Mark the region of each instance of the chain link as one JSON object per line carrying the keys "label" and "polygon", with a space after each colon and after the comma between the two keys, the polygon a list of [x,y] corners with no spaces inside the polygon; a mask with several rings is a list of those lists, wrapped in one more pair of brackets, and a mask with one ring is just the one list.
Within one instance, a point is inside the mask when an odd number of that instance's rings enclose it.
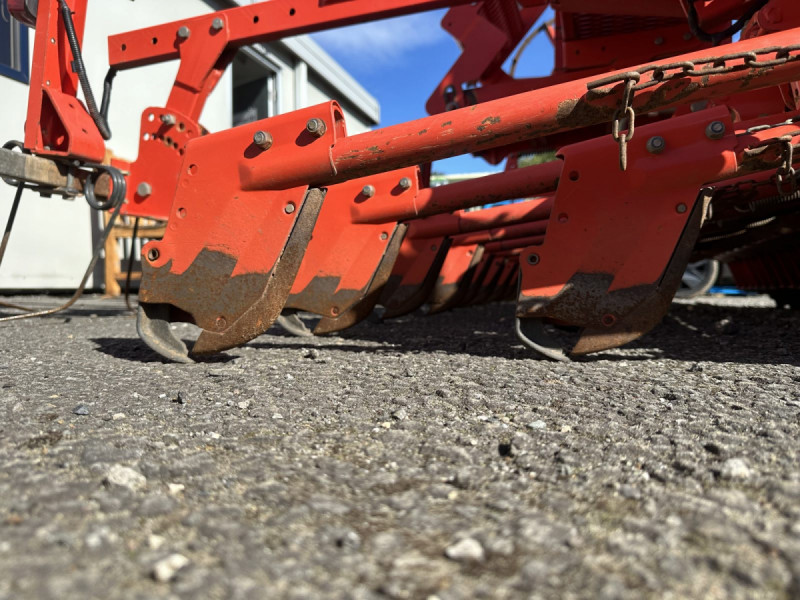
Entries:
{"label": "chain link", "polygon": [[[634,135],[635,112],[633,101],[636,92],[650,88],[680,77],[699,77],[739,72],[751,69],[769,68],[800,60],[800,54],[792,54],[800,51],[800,43],[786,46],[771,46],[752,51],[738,52],[716,57],[711,57],[690,61],[682,61],[658,65],[651,65],[638,70],[616,74],[588,83],[587,88],[590,92],[620,83],[624,83],[623,98],[613,116],[612,129],[612,136],[620,145],[620,168],[624,171],[627,167],[627,145]],[[623,118],[628,120],[628,129],[624,136],[621,132]],[[761,56],[775,54],[773,59],[759,60]],[[643,75],[653,73],[648,81],[641,81]],[[742,61],[741,63],[727,64],[732,61]]]}
{"label": "chain link", "polygon": [[[797,192],[798,188],[795,169],[793,167],[793,156],[794,148],[791,134],[780,137],[782,162],[776,173],[776,179],[777,189],[780,196],[790,196]],[[789,189],[787,192],[785,183],[789,181]]]}

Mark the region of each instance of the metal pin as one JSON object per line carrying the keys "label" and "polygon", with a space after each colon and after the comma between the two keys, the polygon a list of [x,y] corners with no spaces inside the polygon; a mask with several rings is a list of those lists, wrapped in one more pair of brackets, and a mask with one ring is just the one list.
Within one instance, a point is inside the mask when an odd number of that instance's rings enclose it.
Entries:
{"label": "metal pin", "polygon": [[152,186],[147,182],[142,182],[138,184],[136,191],[137,195],[141,197],[149,197],[152,193]]}
{"label": "metal pin", "polygon": [[365,197],[370,198],[374,196],[376,192],[376,190],[374,186],[370,184],[366,184],[362,189],[362,193]]}

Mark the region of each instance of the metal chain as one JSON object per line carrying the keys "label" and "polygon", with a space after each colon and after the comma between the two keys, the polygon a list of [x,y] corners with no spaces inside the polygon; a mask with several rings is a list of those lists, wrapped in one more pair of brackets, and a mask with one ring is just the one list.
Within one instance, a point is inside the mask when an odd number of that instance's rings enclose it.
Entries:
{"label": "metal chain", "polygon": [[[633,137],[635,129],[635,112],[632,106],[634,91],[634,87],[638,79],[631,78],[626,80],[622,103],[615,113],[612,125],[612,138],[619,143],[620,159],[620,168],[623,172],[627,170],[627,144]],[[627,120],[627,130],[623,135],[621,132],[623,119]]]}
{"label": "metal chain", "polygon": [[[800,60],[800,54],[792,54],[800,51],[800,43],[786,46],[771,46],[752,51],[740,52],[689,61],[682,61],[658,65],[651,65],[638,70],[615,74],[586,84],[590,93],[620,83],[624,84],[623,97],[613,117],[612,128],[612,137],[620,144],[620,166],[623,171],[627,169],[627,145],[633,137],[635,117],[635,111],[632,105],[635,93],[679,77],[697,77],[733,73],[753,69],[769,68]],[[621,133],[623,118],[628,118],[629,127],[625,135]],[[646,81],[641,81],[642,75],[652,73],[651,78]],[[760,61],[760,57],[772,54],[776,57]],[[731,61],[743,61],[735,64],[727,64]]]}

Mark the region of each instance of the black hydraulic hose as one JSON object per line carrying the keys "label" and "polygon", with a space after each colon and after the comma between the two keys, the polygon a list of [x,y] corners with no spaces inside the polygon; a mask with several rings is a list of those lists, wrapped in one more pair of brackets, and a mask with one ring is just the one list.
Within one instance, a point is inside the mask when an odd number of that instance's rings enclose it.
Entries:
{"label": "black hydraulic hose", "polygon": [[[101,102],[100,113],[106,124],[106,127],[108,127],[107,121],[113,83],[113,80],[117,73],[117,69],[113,67],[110,67],[104,80],[103,93]],[[110,129],[109,134],[110,136]]]}
{"label": "black hydraulic hose", "polygon": [[734,23],[723,31],[714,33],[709,33],[703,30],[700,26],[697,11],[694,4],[697,0],[690,0],[688,3],[688,13],[690,30],[697,39],[719,45],[721,41],[732,36],[742,30],[749,19],[759,10],[767,4],[770,0],[761,0],[755,1],[751,7]]}
{"label": "black hydraulic hose", "polygon": [[[60,7],[69,43],[73,56],[73,70],[78,76],[86,102],[88,111],[104,140],[109,140],[112,135],[105,116],[98,110],[82,58],[81,50],[78,41],[70,8],[65,0],[59,0]],[[110,92],[110,81],[108,75],[105,82]],[[110,102],[110,93],[106,97]],[[104,102],[106,110],[108,102]]]}

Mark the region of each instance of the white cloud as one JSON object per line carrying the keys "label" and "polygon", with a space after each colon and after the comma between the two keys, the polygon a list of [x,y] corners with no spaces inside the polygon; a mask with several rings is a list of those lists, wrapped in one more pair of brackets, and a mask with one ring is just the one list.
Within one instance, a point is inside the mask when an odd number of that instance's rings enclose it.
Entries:
{"label": "white cloud", "polygon": [[313,35],[314,39],[327,50],[354,59],[362,58],[366,63],[385,64],[408,52],[429,46],[449,37],[440,26],[441,12],[437,11],[432,13],[411,15],[356,25],[320,32]]}

